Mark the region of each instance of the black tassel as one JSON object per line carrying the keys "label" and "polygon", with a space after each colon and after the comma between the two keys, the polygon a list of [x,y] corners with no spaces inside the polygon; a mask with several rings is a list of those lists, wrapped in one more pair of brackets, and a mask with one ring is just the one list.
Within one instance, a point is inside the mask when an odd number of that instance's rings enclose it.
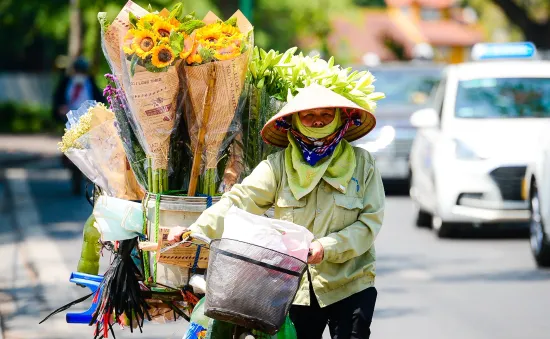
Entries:
{"label": "black tassel", "polygon": [[51,313],[47,316],[41,321],[38,323],[41,324],[47,320],[54,315],[65,311],[71,307],[84,301],[91,297],[94,293],[90,293],[90,294],[71,302],[59,308]]}
{"label": "black tassel", "polygon": [[96,325],[96,338],[106,338],[110,329],[112,333],[111,321],[113,314],[115,318],[115,322],[119,323],[122,316],[125,315],[129,320],[131,333],[133,330],[134,319],[141,331],[145,319],[151,320],[148,309],[149,307],[141,292],[139,281],[141,274],[139,269],[136,265],[131,256],[132,252],[138,243],[138,238],[120,241],[119,246],[114,259],[110,267],[105,274],[101,286],[103,290],[102,294],[98,296],[98,309],[94,312],[90,325]]}

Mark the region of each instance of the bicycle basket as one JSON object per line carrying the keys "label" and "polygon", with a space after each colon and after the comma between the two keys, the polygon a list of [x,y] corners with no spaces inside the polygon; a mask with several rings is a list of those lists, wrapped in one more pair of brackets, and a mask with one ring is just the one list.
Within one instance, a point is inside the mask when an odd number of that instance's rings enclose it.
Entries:
{"label": "bicycle basket", "polygon": [[205,306],[205,313],[208,317],[218,320],[230,322],[246,328],[257,330],[270,334],[275,334],[283,324],[290,307],[298,289],[302,276],[306,269],[306,263],[294,257],[262,247],[247,243],[229,239],[213,240],[210,246],[210,255],[207,276],[207,286]]}

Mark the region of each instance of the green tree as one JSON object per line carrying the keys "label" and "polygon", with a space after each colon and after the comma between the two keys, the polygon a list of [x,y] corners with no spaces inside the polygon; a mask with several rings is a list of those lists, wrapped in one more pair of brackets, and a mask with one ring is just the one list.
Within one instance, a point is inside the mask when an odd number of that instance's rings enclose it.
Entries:
{"label": "green tree", "polygon": [[521,30],[525,39],[534,43],[538,48],[545,49],[550,49],[550,4],[548,0],[532,0],[528,1],[506,0],[492,0],[495,5],[499,7],[510,22]]}
{"label": "green tree", "polygon": [[387,7],[386,6],[386,4],[385,0],[353,0],[354,4],[361,7],[383,8]]}
{"label": "green tree", "polygon": [[[3,49],[10,52],[0,54],[0,69],[5,70],[46,71],[54,69],[56,62],[63,59],[58,57],[68,54],[68,46],[70,26],[69,8],[71,0],[27,0],[23,1],[9,0],[2,0],[0,4],[0,39],[3,43]],[[114,18],[127,1],[124,0],[77,0],[80,20],[81,36],[81,52],[91,60],[92,67],[96,70],[106,70],[107,67],[102,54],[100,42],[100,29],[96,14],[101,11],[106,11],[109,17]],[[185,1],[187,11],[195,10],[200,15],[204,15],[208,9],[217,10],[210,0]],[[135,2],[145,7],[149,4],[156,9],[169,8],[177,2],[173,0],[136,0]],[[57,66],[61,66],[62,62],[57,62]]]}

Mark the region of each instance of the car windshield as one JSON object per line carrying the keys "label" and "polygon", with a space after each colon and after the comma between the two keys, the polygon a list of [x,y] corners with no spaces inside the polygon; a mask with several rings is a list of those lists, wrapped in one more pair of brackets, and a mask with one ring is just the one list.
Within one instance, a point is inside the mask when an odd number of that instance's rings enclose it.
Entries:
{"label": "car windshield", "polygon": [[435,68],[431,69],[427,69],[412,68],[378,69],[372,69],[371,72],[375,76],[376,80],[374,84],[376,89],[385,93],[386,98],[379,102],[379,106],[390,105],[423,105],[428,103],[432,92],[441,79],[442,70]]}
{"label": "car windshield", "polygon": [[550,78],[484,78],[482,79],[465,80],[459,82],[456,101],[456,117],[461,118],[517,118],[550,117]]}

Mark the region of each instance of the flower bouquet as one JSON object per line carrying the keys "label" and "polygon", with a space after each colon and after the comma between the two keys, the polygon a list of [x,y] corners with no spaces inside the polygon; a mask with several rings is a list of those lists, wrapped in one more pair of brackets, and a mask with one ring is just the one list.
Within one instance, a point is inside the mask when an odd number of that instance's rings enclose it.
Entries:
{"label": "flower bouquet", "polygon": [[[183,182],[175,183],[180,187],[170,187],[169,175],[184,171],[189,161],[189,156],[184,159],[170,159],[170,154],[175,153],[170,149],[175,145],[182,151],[177,154],[186,154],[183,143],[188,139],[185,125],[177,99],[182,89],[177,70],[180,64],[191,52],[194,38],[191,34],[195,29],[204,25],[200,20],[196,20],[192,15],[183,15],[182,8],[179,4],[171,11],[165,9],[159,12],[149,12],[129,1],[112,23],[108,24],[101,12],[99,17],[103,27],[102,44],[104,52],[113,73],[113,85],[121,92],[124,104],[122,108],[130,125],[146,156],[146,161],[141,166],[146,169],[146,181],[144,185],[149,192],[155,193],[164,192],[170,189],[182,189]],[[185,135],[181,136],[181,130],[185,130]],[[170,160],[177,160],[175,164]]]}
{"label": "flower bouquet", "polygon": [[204,26],[194,31],[194,38],[193,47],[181,70],[187,89],[185,111],[193,153],[193,163],[190,176],[189,195],[194,195],[198,186],[199,174],[203,173],[201,178],[200,193],[211,195],[215,194],[218,177],[216,169],[220,158],[220,153],[227,148],[232,138],[240,132],[239,119],[239,103],[246,94],[244,90],[244,84],[251,50],[253,43],[252,26],[239,10],[228,20],[223,22],[210,11],[202,21]]}
{"label": "flower bouquet", "polygon": [[141,200],[144,195],[144,191],[138,184],[133,171],[130,169],[124,148],[115,126],[116,122],[114,113],[102,104],[94,101],[86,101],[78,110],[67,112],[68,124],[59,146],[61,151],[94,183],[107,195],[128,200]]}

